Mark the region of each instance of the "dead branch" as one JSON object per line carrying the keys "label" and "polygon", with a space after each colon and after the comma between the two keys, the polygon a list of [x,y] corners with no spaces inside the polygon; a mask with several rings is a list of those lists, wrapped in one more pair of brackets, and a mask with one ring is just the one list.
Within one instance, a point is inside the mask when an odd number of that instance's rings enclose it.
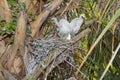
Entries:
{"label": "dead branch", "polygon": [[3,72],[5,80],[18,80],[16,78],[11,75],[13,74],[10,74],[7,70],[3,70]]}
{"label": "dead branch", "polygon": [[5,80],[4,76],[3,76],[2,72],[4,69],[1,63],[0,64],[0,80]]}
{"label": "dead branch", "polygon": [[97,21],[97,18],[94,18],[90,20],[85,22],[85,23],[84,27],[88,26],[92,24],[96,21]]}
{"label": "dead branch", "polygon": [[6,48],[5,46],[5,42],[3,40],[1,41],[0,42],[0,60],[2,56],[3,55]]}
{"label": "dead branch", "polygon": [[11,75],[13,74],[11,74],[6,70],[4,68],[0,62],[0,80],[18,80],[14,78],[15,77]]}
{"label": "dead branch", "polygon": [[0,0],[0,17],[4,18],[6,22],[10,22],[12,18],[11,12],[8,6],[7,0]]}
{"label": "dead branch", "polygon": [[[77,9],[81,8],[81,6],[76,5],[74,6],[69,6],[66,11],[71,11],[69,10]],[[63,7],[55,13],[54,16],[59,14],[67,7]]]}
{"label": "dead branch", "polygon": [[35,14],[36,11],[35,6],[36,2],[37,4],[37,0],[18,0],[19,3],[25,3],[26,4],[26,8],[27,12],[34,14]]}
{"label": "dead branch", "polygon": [[91,32],[90,28],[88,28],[86,29],[80,33],[72,40],[72,44],[76,43],[78,41],[82,38],[84,37]]}
{"label": "dead branch", "polygon": [[51,13],[53,13],[57,8],[63,1],[64,0],[61,0],[57,1],[59,0],[54,0],[51,4],[50,6],[49,6],[40,13],[37,18],[31,25],[31,29],[32,33],[31,36],[34,37],[35,37],[35,36],[39,31],[39,30],[44,22],[50,14]]}
{"label": "dead branch", "polygon": [[12,51],[9,59],[7,63],[7,68],[10,70],[14,59],[17,53],[18,49],[20,49],[21,56],[22,54],[23,56],[24,48],[25,35],[26,29],[26,25],[25,14],[23,10],[21,10],[18,18],[17,23],[16,33],[14,38],[14,42],[12,46]]}

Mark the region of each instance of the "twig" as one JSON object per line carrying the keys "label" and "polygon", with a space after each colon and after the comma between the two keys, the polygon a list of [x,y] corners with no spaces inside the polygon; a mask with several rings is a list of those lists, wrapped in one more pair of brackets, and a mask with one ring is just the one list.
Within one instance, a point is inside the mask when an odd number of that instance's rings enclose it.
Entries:
{"label": "twig", "polygon": [[56,59],[54,59],[52,63],[47,67],[45,72],[43,76],[43,80],[47,80],[47,78],[48,74],[52,71],[55,66],[54,65]]}
{"label": "twig", "polygon": [[100,76],[100,80],[102,80],[107,72],[114,59],[118,52],[120,48],[120,42],[116,49],[113,55],[108,64],[101,77]]}
{"label": "twig", "polygon": [[101,21],[103,17],[103,16],[105,13],[110,3],[110,0],[108,0],[108,1],[103,11],[102,12],[101,17],[100,15],[99,21]]}
{"label": "twig", "polygon": [[70,0],[70,2],[69,3],[60,15],[61,17],[63,14],[67,9],[72,2],[74,0]]}
{"label": "twig", "polygon": [[97,18],[94,18],[88,21],[85,21],[85,25],[82,26],[85,27],[86,27],[92,24],[96,21],[97,21]]}
{"label": "twig", "polygon": [[8,36],[9,35],[5,35],[1,37],[0,36],[0,41],[4,39],[4,38]]}
{"label": "twig", "polygon": [[[77,5],[73,6],[69,6],[69,8],[65,11],[70,11],[74,9],[81,9],[81,6]],[[55,16],[61,14],[66,7],[63,7],[59,9],[54,15]]]}
{"label": "twig", "polygon": [[85,78],[87,76],[77,68],[71,63],[66,60],[65,61],[74,68],[78,70],[80,74],[81,73]]}

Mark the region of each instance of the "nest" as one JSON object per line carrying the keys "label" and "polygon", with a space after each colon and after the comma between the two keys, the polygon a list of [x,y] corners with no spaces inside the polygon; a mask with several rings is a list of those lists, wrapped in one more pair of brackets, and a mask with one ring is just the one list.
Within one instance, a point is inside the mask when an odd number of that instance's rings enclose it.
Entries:
{"label": "nest", "polygon": [[[61,39],[55,40],[57,39],[52,39],[48,38],[50,39],[46,38],[48,39],[36,39],[30,42],[29,43],[30,49],[29,54],[30,52],[30,56],[28,65],[26,65],[27,73],[27,74],[29,77],[31,73],[32,74],[38,66],[39,65],[41,65],[44,70],[53,60],[55,60],[54,62],[54,66],[56,66],[68,57],[71,52],[72,54],[72,50],[70,46],[70,42],[68,41],[66,41]],[[25,59],[27,59],[26,56]]]}
{"label": "nest", "polygon": [[69,48],[69,42],[67,42],[63,40],[59,39],[60,40],[50,39],[35,39],[37,40],[32,40],[34,41],[30,42],[30,44],[32,48],[31,54],[34,56],[36,62],[39,63],[44,61],[49,55],[54,54],[54,56],[56,52],[60,52],[62,50],[66,48]]}
{"label": "nest", "polygon": [[44,39],[46,38],[42,39],[36,39],[29,42],[28,47],[29,48],[25,48],[24,61],[24,62],[26,69],[26,74],[28,79],[30,76],[31,75],[35,77],[33,79],[35,80],[39,77],[44,70],[45,72],[45,78],[42,80],[46,79],[47,76],[53,69],[54,68],[64,61],[66,61],[67,62],[69,58],[69,62],[73,64],[75,63],[74,61],[72,52],[75,50],[76,50],[75,43],[81,39],[81,38],[85,36],[89,33],[90,33],[91,30],[88,27],[87,29],[83,31],[76,36],[70,41],[66,41],[62,39],[58,39],[50,38],[51,37]]}

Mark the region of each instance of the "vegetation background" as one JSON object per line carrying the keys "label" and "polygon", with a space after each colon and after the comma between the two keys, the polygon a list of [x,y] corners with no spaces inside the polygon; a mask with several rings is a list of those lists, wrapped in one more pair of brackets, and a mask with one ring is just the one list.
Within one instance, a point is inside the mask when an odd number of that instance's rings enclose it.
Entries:
{"label": "vegetation background", "polygon": [[[28,42],[34,39],[42,39],[54,34],[56,28],[53,23],[49,22],[52,17],[57,17],[58,19],[67,17],[67,20],[71,21],[73,18],[77,17],[82,13],[86,14],[85,24],[81,27],[80,32],[81,32],[87,29],[90,29],[90,33],[85,35],[84,37],[76,42],[76,48],[73,52],[74,64],[66,63],[68,62],[64,61],[61,63],[51,71],[49,73],[47,76],[47,80],[65,80],[63,79],[69,80],[71,80],[67,78],[74,77],[78,80],[103,80],[101,79],[108,80],[119,80],[120,78],[120,49],[119,51],[120,45],[120,0],[0,0],[0,80],[25,80],[26,78],[24,63],[23,58],[25,51],[26,46]],[[43,72],[44,73],[39,74],[35,73],[28,79],[31,80],[36,80],[41,77],[40,74],[44,75],[45,68]],[[110,61],[112,57],[113,59],[113,63],[108,64]],[[106,68],[107,73],[103,73]],[[109,69],[107,69],[107,66],[109,66]],[[116,53],[117,55],[114,54]]]}

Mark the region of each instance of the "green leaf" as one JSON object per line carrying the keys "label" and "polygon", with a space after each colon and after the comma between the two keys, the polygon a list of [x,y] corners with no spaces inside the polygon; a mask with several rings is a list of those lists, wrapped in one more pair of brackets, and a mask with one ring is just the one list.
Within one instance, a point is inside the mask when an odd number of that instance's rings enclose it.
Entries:
{"label": "green leaf", "polygon": [[1,29],[2,31],[6,31],[6,27],[2,27]]}

